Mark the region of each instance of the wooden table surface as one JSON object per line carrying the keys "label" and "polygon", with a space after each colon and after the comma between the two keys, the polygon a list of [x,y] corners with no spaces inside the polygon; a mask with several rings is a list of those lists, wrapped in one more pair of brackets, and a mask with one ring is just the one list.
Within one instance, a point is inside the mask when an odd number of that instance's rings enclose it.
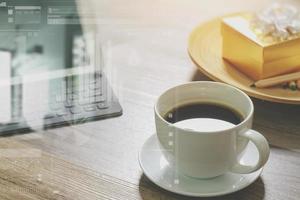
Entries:
{"label": "wooden table surface", "polygon": [[[66,199],[70,200],[117,199],[125,200],[130,199],[165,199],[190,199],[190,198],[173,194],[157,187],[144,176],[138,164],[138,152],[144,141],[155,132],[153,106],[156,99],[163,91],[172,86],[190,81],[201,80],[209,80],[205,76],[198,72],[190,60],[187,53],[187,38],[191,30],[198,24],[217,16],[232,12],[257,9],[268,1],[260,0],[243,1],[237,0],[212,0],[208,1],[190,0],[166,0],[162,1],[154,0],[95,0],[91,2],[82,0],[82,6],[89,6],[94,9],[101,19],[98,26],[104,43],[106,66],[111,81],[124,109],[124,114],[120,117],[73,126],[26,134],[0,138],[0,144],[2,149],[0,159],[0,199],[21,200],[34,199]],[[271,146],[270,158],[260,178],[254,183],[245,189],[236,193],[212,199],[287,200],[300,200],[300,106],[271,103],[253,99],[255,105],[254,128],[264,134]]]}

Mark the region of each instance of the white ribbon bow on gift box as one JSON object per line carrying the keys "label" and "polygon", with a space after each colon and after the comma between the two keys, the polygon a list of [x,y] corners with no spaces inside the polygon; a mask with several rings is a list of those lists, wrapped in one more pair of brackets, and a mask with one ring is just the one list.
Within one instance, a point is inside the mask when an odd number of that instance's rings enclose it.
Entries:
{"label": "white ribbon bow on gift box", "polygon": [[300,34],[300,13],[298,9],[294,6],[289,4],[283,4],[275,3],[261,11],[256,14],[252,21],[252,25],[255,32],[259,35],[264,37],[269,36],[276,40],[282,41],[298,37]]}

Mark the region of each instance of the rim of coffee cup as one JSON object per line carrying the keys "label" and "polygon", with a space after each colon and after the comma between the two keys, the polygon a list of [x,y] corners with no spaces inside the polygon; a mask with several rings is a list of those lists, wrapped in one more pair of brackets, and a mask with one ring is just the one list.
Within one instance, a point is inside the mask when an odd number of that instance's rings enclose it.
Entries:
{"label": "rim of coffee cup", "polygon": [[161,94],[158,98],[154,106],[154,109],[157,116],[164,122],[169,126],[174,127],[177,129],[184,131],[187,131],[191,133],[207,133],[207,131],[198,131],[191,129],[187,129],[179,127],[167,121],[162,117],[158,111],[157,107],[159,102],[160,98],[168,92],[179,87],[183,87],[181,86],[203,83],[217,85],[230,88],[240,93],[246,98],[249,103],[250,107],[250,111],[244,119],[240,123],[233,126],[233,127],[221,130],[208,132],[214,134],[226,132],[230,131],[242,126],[253,116],[254,108],[253,102],[247,94],[241,90],[235,87],[228,84],[218,82],[208,81],[194,81],[192,82],[185,83],[183,84],[177,85],[168,89]]}

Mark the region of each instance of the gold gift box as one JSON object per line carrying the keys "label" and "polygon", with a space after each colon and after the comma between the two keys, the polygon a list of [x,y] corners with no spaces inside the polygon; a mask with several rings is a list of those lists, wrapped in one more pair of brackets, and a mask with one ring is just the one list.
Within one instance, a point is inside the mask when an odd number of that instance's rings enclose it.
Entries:
{"label": "gold gift box", "polygon": [[299,70],[300,70],[300,37],[284,41],[266,40],[261,39],[254,31],[251,27],[251,14],[247,15],[239,15],[223,18],[221,25],[221,32],[223,39],[223,46],[222,50],[223,54],[223,58],[227,60],[242,72],[255,80],[262,79]]}

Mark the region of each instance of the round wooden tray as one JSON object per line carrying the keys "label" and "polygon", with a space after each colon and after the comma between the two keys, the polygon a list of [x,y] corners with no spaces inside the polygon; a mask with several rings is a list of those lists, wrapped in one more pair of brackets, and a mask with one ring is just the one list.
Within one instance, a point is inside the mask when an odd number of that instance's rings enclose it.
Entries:
{"label": "round wooden tray", "polygon": [[234,66],[222,59],[222,39],[220,29],[221,17],[213,20],[206,23],[200,25],[194,29],[189,38],[188,49],[189,54],[194,63],[196,64],[200,71],[206,75],[210,78],[216,81],[223,82],[234,86],[244,91],[250,96],[269,101],[274,102],[284,103],[291,104],[300,104],[300,91],[292,91],[288,89],[284,89],[280,87],[261,89],[250,87],[253,81],[245,75],[236,69]]}

